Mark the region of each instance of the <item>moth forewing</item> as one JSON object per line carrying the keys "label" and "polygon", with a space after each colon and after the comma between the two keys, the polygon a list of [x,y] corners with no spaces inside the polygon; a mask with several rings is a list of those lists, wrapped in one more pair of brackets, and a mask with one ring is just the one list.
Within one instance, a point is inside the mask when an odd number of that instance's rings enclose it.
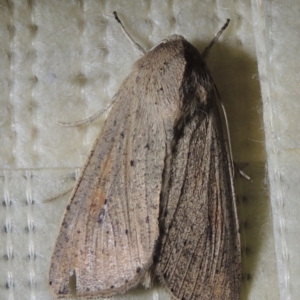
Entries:
{"label": "moth forewing", "polygon": [[136,81],[136,75],[130,75],[125,81],[125,90],[123,84],[118,92],[113,107],[95,144],[76,186],[75,190],[68,204],[51,261],[50,282],[56,298],[70,297],[69,274],[74,271],[76,278],[76,288],[78,296],[101,296],[106,297],[121,293],[138,284],[141,278],[152,263],[156,242],[158,238],[158,225],[159,201],[161,186],[161,176],[164,165],[164,151],[166,143],[166,134],[163,128],[163,116],[157,120],[157,116],[161,110],[159,103],[155,104],[148,103],[146,110],[142,99],[138,99],[133,90],[132,81]]}
{"label": "moth forewing", "polygon": [[193,46],[186,42],[185,46],[186,62],[185,81],[182,87],[183,114],[174,127],[174,134],[172,155],[165,178],[163,196],[161,200],[160,225],[161,232],[159,250],[157,254],[157,273],[168,292],[176,299],[205,299],[224,300],[239,299],[240,295],[241,264],[240,245],[233,179],[232,164],[222,127],[222,123],[217,102],[217,92],[210,74],[200,54]]}
{"label": "moth forewing", "polygon": [[[52,257],[50,272],[50,283],[56,298],[70,297],[69,276],[74,272],[76,279],[77,296],[100,296],[107,297],[124,292],[130,288],[138,285],[152,263],[159,232],[158,225],[160,197],[165,156],[170,147],[174,123],[179,113],[178,93],[184,68],[183,60],[177,59],[178,53],[183,51],[182,44],[179,48],[166,44],[157,47],[148,53],[134,64],[132,71],[122,84],[114,99],[114,103],[102,130],[96,141],[68,204]],[[171,86],[165,79],[175,75],[179,77]]]}

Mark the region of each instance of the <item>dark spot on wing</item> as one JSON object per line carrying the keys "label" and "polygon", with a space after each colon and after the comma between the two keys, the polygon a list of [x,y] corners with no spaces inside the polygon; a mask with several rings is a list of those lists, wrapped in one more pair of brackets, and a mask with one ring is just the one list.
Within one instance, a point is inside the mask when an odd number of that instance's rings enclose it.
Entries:
{"label": "dark spot on wing", "polygon": [[98,223],[101,224],[102,224],[105,216],[105,210],[103,207],[100,211],[98,218]]}

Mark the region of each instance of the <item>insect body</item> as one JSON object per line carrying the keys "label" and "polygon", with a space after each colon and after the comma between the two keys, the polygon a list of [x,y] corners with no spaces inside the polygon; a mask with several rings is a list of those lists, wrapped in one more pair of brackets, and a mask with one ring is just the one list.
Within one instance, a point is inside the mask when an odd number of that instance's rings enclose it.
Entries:
{"label": "insect body", "polygon": [[51,261],[50,283],[56,298],[70,297],[69,276],[74,273],[76,280],[76,291],[78,296],[87,298],[99,296],[107,297],[124,292],[142,282],[150,270],[154,270],[169,293],[176,299],[206,299],[223,300],[239,299],[240,281],[240,246],[232,174],[232,165],[223,134],[217,102],[217,92],[209,71],[200,53],[180,35],[172,35],[157,45],[138,60],[114,97],[112,108],[91,152],[69,201]]}

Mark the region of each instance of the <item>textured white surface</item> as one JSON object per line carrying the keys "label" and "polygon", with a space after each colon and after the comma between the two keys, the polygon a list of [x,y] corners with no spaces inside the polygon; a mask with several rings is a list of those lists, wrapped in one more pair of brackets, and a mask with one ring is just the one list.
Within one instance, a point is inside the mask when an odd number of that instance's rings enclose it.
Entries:
{"label": "textured white surface", "polygon": [[300,22],[299,18],[300,8],[299,2],[290,0],[284,2],[276,0],[262,2],[253,0],[254,23],[256,30],[257,53],[264,108],[263,112],[268,160],[268,172],[270,184],[270,192],[274,227],[275,249],[277,258],[280,299],[299,299],[300,295],[299,280],[300,282],[299,237],[299,217],[300,207],[299,196],[300,192],[299,185],[300,155],[299,146],[300,142],[299,133],[299,118],[300,110],[298,89],[300,64],[298,57],[300,46]]}
{"label": "textured white surface", "polygon": [[[116,10],[134,39],[148,49],[165,37],[174,33],[182,34],[202,52],[228,17],[232,21],[211,53],[208,63],[226,107],[231,130],[234,159],[239,163],[248,165],[244,170],[252,177],[253,183],[238,179],[237,189],[243,247],[243,282],[242,299],[265,299],[276,300],[299,299],[299,265],[297,240],[299,236],[299,141],[299,93],[295,84],[299,79],[300,22],[299,17],[300,6],[296,0],[280,1],[201,1],[197,0],[109,1],[45,1],[13,1],[0,2],[0,83],[1,87],[0,134],[1,193],[0,222],[0,299],[53,299],[48,286],[48,274],[50,258],[68,196],[47,204],[41,201],[59,194],[72,186],[80,168],[83,164],[105,117],[88,126],[72,128],[58,127],[57,121],[71,121],[83,119],[107,104],[138,57],[112,17],[112,11]],[[139,289],[117,299],[162,299],[166,297],[160,287],[146,291]],[[264,183],[265,173],[264,130],[266,134],[269,184]],[[271,202],[268,196],[270,186]]]}

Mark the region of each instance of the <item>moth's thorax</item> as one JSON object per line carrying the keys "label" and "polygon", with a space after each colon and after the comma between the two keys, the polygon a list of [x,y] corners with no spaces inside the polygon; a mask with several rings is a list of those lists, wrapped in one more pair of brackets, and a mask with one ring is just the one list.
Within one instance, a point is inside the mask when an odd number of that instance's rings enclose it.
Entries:
{"label": "moth's thorax", "polygon": [[[135,91],[137,95],[144,99],[149,95],[164,111],[172,113],[173,117],[175,111],[179,113],[184,109],[187,115],[196,111],[205,109],[210,97],[214,92],[214,85],[206,65],[201,55],[196,48],[189,43],[185,38],[179,35],[171,35],[155,46],[135,63],[131,74],[132,78],[135,82]],[[152,98],[155,94],[155,99]]]}
{"label": "moth's thorax", "polygon": [[169,36],[161,41],[157,44],[152,47],[149,51],[149,52],[153,50],[157,47],[162,44],[165,44],[172,41],[178,41],[182,40],[186,41],[184,37],[180,35],[174,34],[170,36]]}

